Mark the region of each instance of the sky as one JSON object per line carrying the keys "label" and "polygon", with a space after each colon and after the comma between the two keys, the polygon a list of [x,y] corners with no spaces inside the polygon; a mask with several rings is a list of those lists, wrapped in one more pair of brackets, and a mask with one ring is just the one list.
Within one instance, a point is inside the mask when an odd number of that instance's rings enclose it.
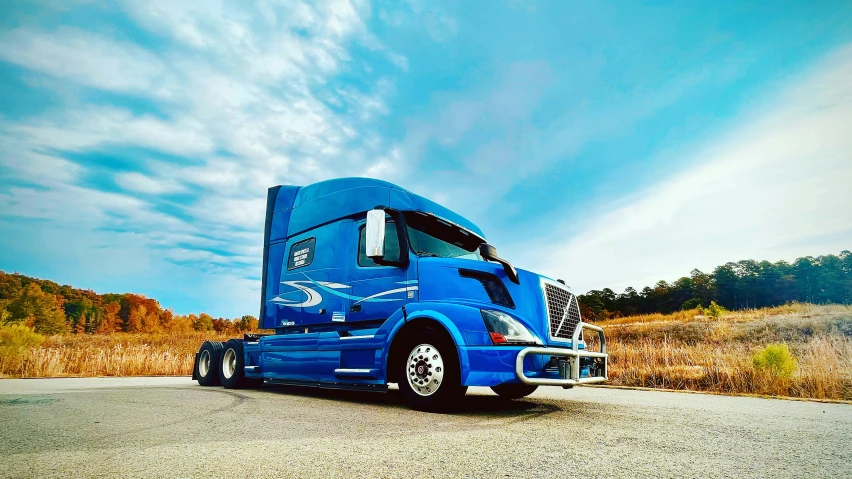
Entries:
{"label": "sky", "polygon": [[445,205],[478,224],[501,255],[517,266],[564,280],[579,294],[592,289],[642,287],[740,259],[785,260],[852,249],[852,3],[840,1],[586,2],[523,1],[467,2],[333,0],[180,2],[153,0],[39,2],[8,0],[0,3],[0,268],[101,292],[143,293],[179,313],[202,312],[228,317],[258,313],[264,219],[266,188],[279,184],[303,185],[336,177],[367,176],[387,180]]}

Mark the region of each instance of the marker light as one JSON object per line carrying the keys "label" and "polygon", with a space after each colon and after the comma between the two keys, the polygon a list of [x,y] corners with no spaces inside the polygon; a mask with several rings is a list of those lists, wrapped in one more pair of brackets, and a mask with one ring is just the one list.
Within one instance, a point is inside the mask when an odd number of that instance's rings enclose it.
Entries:
{"label": "marker light", "polygon": [[500,311],[490,310],[480,310],[487,330],[494,345],[525,344],[542,344],[540,340],[530,333],[529,330],[518,321],[507,314]]}

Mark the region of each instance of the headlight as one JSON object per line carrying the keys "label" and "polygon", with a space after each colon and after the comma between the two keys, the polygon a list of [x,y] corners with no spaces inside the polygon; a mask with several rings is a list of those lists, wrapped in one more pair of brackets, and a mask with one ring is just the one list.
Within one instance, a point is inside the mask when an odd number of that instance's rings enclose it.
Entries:
{"label": "headlight", "polygon": [[490,335],[493,344],[497,345],[502,344],[542,344],[540,340],[534,336],[519,322],[507,314],[499,311],[491,310],[481,310],[482,315],[486,328]]}

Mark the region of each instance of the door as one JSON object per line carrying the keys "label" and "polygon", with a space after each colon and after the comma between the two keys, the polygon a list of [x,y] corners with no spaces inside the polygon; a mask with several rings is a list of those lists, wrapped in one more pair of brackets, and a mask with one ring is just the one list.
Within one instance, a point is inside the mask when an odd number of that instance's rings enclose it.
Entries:
{"label": "door", "polygon": [[[417,287],[416,280],[408,280],[407,268],[379,265],[366,255],[366,235],[365,220],[354,222],[353,236],[357,237],[357,254],[353,256],[349,283],[352,289],[347,322],[372,323],[377,326],[402,307],[406,301],[414,297]],[[397,259],[403,255],[407,255],[409,251],[400,251],[396,225],[391,219],[387,217],[384,249],[386,259]]]}
{"label": "door", "polygon": [[[383,347],[384,339],[374,334],[382,323],[405,304],[409,297],[413,297],[417,287],[416,281],[408,281],[406,268],[379,265],[366,256],[366,244],[365,217],[358,220],[341,223],[339,240],[348,244],[347,253],[338,258],[337,267],[346,269],[345,284],[338,285],[332,295],[338,298],[342,297],[341,292],[346,291],[344,307],[339,313],[336,308],[332,313],[332,324],[340,326],[334,331],[321,332],[318,341],[319,382],[359,384],[378,384],[382,382],[377,376],[380,366],[377,361],[376,351]],[[397,259],[408,251],[400,251],[396,227],[392,220],[386,223],[385,253],[388,259]],[[329,281],[341,281],[335,277]],[[327,287],[325,293],[332,293]]]}

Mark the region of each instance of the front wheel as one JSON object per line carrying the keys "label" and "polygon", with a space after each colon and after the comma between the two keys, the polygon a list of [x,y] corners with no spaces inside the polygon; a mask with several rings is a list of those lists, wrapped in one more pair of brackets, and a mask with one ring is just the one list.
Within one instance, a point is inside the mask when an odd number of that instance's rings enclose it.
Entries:
{"label": "front wheel", "polygon": [[444,411],[452,408],[457,405],[466,392],[466,387],[461,386],[461,377],[454,345],[451,341],[430,328],[411,336],[403,348],[408,353],[398,365],[399,388],[404,401],[414,409],[431,412]]}
{"label": "front wheel", "polygon": [[512,400],[525,397],[535,392],[538,386],[537,385],[519,384],[501,384],[490,388],[501,397]]}

